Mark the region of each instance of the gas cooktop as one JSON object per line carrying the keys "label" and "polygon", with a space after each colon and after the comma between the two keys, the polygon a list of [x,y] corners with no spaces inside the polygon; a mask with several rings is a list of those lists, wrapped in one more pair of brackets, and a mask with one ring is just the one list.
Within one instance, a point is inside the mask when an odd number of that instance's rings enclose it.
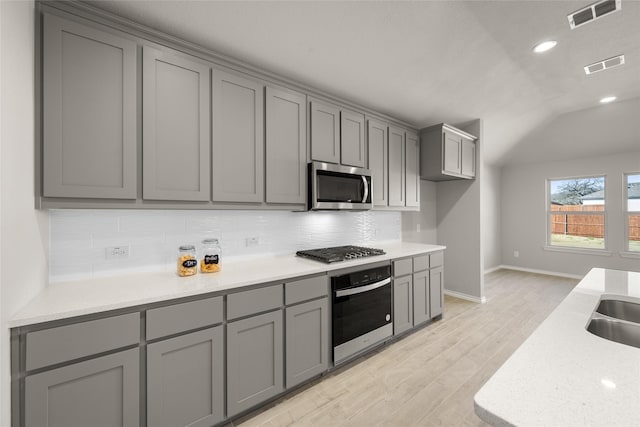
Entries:
{"label": "gas cooktop", "polygon": [[322,262],[329,263],[355,259],[363,257],[368,257],[380,255],[384,255],[385,251],[379,249],[355,246],[340,246],[335,247],[298,251],[295,255],[308,258]]}

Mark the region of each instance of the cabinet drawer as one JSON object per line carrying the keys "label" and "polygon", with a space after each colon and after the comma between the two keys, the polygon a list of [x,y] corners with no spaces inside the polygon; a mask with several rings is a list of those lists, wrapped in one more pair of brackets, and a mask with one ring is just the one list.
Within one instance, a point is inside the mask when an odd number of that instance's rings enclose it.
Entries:
{"label": "cabinet drawer", "polygon": [[27,333],[26,340],[26,369],[30,370],[111,350],[130,345],[139,343],[140,337],[140,313],[131,313],[123,315],[68,325]]}
{"label": "cabinet drawer", "polygon": [[412,258],[408,258],[404,259],[393,261],[393,273],[394,277],[397,277],[410,274],[413,272],[413,262]]}
{"label": "cabinet drawer", "polygon": [[288,305],[328,295],[328,277],[324,275],[291,282],[285,284],[285,304]]}
{"label": "cabinet drawer", "polygon": [[432,253],[430,256],[430,268],[433,268],[441,266],[444,264],[444,252],[440,252]]}
{"label": "cabinet drawer", "polygon": [[413,262],[413,272],[417,272],[425,270],[429,268],[429,255],[422,255],[414,257]]}
{"label": "cabinet drawer", "polygon": [[147,317],[146,332],[148,340],[186,331],[223,322],[223,297],[214,297],[201,300],[194,301],[153,309],[147,311]]}
{"label": "cabinet drawer", "polygon": [[227,320],[232,320],[241,317],[263,312],[281,307],[283,302],[282,285],[276,285],[227,295]]}

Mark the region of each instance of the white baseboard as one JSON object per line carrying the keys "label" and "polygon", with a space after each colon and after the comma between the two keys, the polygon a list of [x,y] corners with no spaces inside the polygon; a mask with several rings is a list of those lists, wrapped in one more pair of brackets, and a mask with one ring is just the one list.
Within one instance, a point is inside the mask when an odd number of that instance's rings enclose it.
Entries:
{"label": "white baseboard", "polygon": [[484,273],[484,274],[488,274],[499,270],[505,268],[507,268],[506,267],[502,265],[499,265],[485,270]]}
{"label": "white baseboard", "polygon": [[577,279],[581,279],[585,276],[580,275],[564,273],[545,270],[537,269],[526,268],[517,266],[507,265],[501,265],[495,268],[485,271],[485,274],[501,269],[505,269],[510,270],[541,274],[568,278]]}
{"label": "white baseboard", "polygon": [[478,303],[482,303],[481,304],[486,302],[486,298],[484,297],[481,298],[474,296],[445,289],[444,290],[444,294],[447,295],[454,297]]}

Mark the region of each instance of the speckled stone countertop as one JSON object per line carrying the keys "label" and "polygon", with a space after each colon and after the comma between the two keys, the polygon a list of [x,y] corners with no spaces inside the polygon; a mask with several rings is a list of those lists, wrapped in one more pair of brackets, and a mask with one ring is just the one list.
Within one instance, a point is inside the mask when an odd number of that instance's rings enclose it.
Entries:
{"label": "speckled stone countertop", "polygon": [[264,256],[241,261],[225,262],[220,273],[200,274],[189,277],[180,277],[174,273],[139,273],[87,280],[82,280],[51,284],[11,318],[9,322],[10,328],[130,307],[196,295],[230,290],[252,285],[281,281],[307,275],[318,274],[371,263],[444,250],[446,246],[400,242],[374,243],[370,245],[385,250],[385,255],[328,264],[298,257],[293,254]]}
{"label": "speckled stone countertop", "polygon": [[640,273],[593,268],[556,309],[514,353],[477,393],[474,400],[476,412],[483,420],[493,425],[542,426],[640,426],[640,349],[608,340],[592,334],[586,330],[586,326],[601,297],[618,296],[628,301],[640,300]]}

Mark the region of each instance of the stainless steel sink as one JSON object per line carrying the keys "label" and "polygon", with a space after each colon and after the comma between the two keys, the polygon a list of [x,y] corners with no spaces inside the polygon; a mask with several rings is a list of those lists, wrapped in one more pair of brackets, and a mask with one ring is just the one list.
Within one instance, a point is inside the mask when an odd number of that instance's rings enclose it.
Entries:
{"label": "stainless steel sink", "polygon": [[604,299],[600,301],[596,311],[597,312],[610,317],[640,324],[640,304],[626,301],[610,299]]}
{"label": "stainless steel sink", "polygon": [[[601,317],[592,317],[587,326],[587,330],[592,333],[603,338],[616,342],[640,348],[640,324],[616,320],[616,319]],[[597,316],[595,312],[593,316]]]}

